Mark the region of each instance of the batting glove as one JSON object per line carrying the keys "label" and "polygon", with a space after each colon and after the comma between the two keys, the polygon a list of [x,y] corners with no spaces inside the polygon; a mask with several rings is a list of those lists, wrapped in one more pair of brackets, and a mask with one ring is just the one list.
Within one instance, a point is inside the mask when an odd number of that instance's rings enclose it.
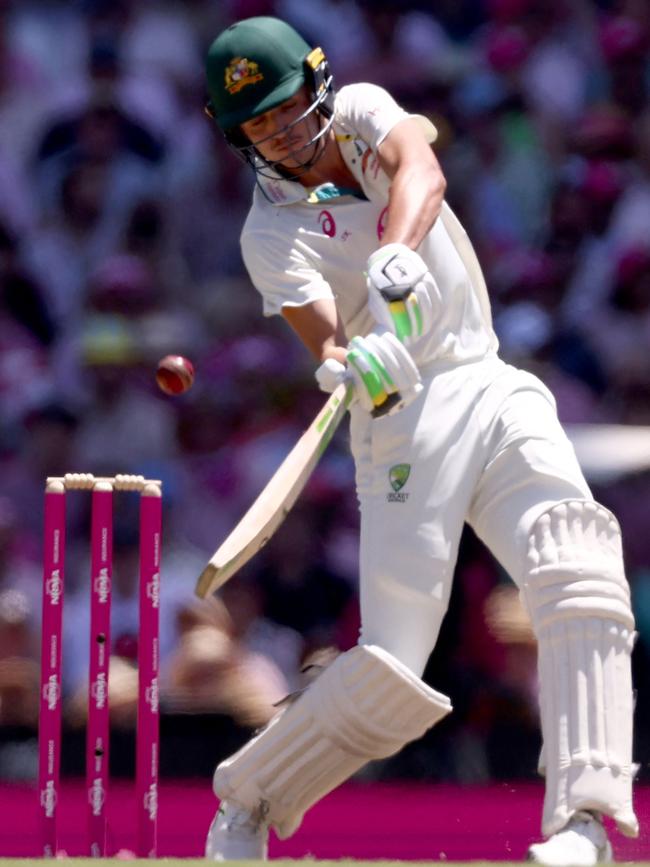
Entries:
{"label": "batting glove", "polygon": [[433,327],[435,312],[434,305],[440,305],[441,299],[437,284],[419,254],[402,243],[392,243],[378,249],[369,257],[367,268],[368,304],[371,313],[377,322],[395,334],[404,345],[411,347],[416,340],[428,332]]}
{"label": "batting glove", "polygon": [[354,337],[347,347],[347,367],[334,359],[328,359],[316,370],[316,378],[322,391],[331,392],[343,381],[352,381],[357,399],[363,408],[375,417],[394,414],[410,403],[422,389],[421,379],[416,366],[408,351],[391,332],[370,333],[365,337]]}

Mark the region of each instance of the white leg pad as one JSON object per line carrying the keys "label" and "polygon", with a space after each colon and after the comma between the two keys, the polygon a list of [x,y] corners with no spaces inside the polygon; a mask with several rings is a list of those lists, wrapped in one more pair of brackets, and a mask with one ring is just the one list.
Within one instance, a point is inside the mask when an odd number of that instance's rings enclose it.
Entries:
{"label": "white leg pad", "polygon": [[540,763],[547,779],[542,828],[545,835],[557,833],[578,810],[596,810],[613,818],[624,835],[637,836],[639,825],[632,806],[632,784],[635,768],[632,761],[633,696],[630,657],[635,636],[629,589],[624,573],[619,525],[612,514],[594,502],[574,500],[558,504],[538,518],[530,534],[526,570],[522,583],[522,597],[529,612],[538,641],[541,721],[544,746]]}
{"label": "white leg pad", "polygon": [[214,790],[219,798],[235,803],[250,811],[260,811],[282,840],[291,835],[298,827],[306,810],[369,761],[393,755],[409,742],[421,736],[452,709],[449,698],[433,690],[390,654],[378,646],[358,646],[340,655],[298,699],[275,717],[267,727],[240,750],[217,767],[214,777]]}

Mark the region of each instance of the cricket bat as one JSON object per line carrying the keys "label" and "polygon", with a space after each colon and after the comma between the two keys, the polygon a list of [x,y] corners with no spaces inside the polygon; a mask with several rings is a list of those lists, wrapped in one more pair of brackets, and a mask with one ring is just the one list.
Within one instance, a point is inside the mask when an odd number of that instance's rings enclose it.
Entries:
{"label": "cricket bat", "polygon": [[250,560],[269,540],[284,520],[304,488],[314,468],[330,441],[352,400],[354,387],[348,383],[341,383],[333,392],[309,427],[303,434],[246,513],[215,553],[199,576],[195,590],[197,597],[206,598],[212,594]]}

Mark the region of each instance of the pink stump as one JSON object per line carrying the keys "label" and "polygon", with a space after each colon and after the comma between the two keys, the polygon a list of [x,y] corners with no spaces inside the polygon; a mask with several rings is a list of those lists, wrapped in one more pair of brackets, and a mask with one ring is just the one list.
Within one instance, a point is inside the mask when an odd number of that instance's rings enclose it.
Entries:
{"label": "pink stump", "polygon": [[86,782],[88,802],[88,829],[90,853],[93,858],[106,856],[106,800],[109,777],[109,735],[110,731],[108,686],[109,676],[111,593],[112,570],[113,489],[110,481],[97,481],[92,490],[91,543],[91,615],[90,640],[88,714],[86,752]]}
{"label": "pink stump", "polygon": [[155,858],[157,849],[158,778],[159,754],[159,633],[160,565],[162,508],[161,490],[159,485],[151,483],[142,488],[140,505],[140,542],[139,629],[138,652],[139,685],[136,753],[136,808],[138,812],[138,858]]}
{"label": "pink stump", "polygon": [[62,615],[64,591],[66,495],[64,486],[60,481],[48,482],[45,495],[44,530],[44,557],[41,656],[39,727],[39,804],[41,851],[44,857],[55,857],[57,849],[57,806],[60,788],[61,720],[61,677]]}

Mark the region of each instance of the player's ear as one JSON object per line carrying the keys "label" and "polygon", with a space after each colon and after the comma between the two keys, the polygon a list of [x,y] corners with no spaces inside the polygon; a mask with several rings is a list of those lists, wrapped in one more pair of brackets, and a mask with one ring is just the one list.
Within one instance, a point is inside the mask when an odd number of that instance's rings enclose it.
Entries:
{"label": "player's ear", "polygon": [[238,126],[223,132],[229,144],[237,148],[246,147],[251,145],[251,141],[240,126]]}
{"label": "player's ear", "polygon": [[[239,125],[234,128],[226,130],[221,130],[228,144],[236,148],[236,149],[249,146],[251,142]],[[218,125],[216,113],[213,103],[208,99],[204,106],[204,113]],[[241,157],[238,151],[237,155]]]}

